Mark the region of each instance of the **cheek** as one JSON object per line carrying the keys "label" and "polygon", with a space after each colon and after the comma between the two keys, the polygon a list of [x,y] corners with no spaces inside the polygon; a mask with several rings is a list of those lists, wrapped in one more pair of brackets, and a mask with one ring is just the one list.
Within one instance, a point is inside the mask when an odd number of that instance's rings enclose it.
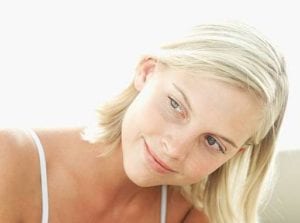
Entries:
{"label": "cheek", "polygon": [[192,156],[190,159],[186,161],[185,173],[192,181],[197,182],[201,179],[205,177],[206,177],[217,169],[225,163],[227,161],[224,159],[220,160],[212,159],[209,157],[203,155],[201,158],[196,158],[196,156]]}
{"label": "cheek", "polygon": [[187,167],[187,174],[189,177],[197,182],[200,179],[208,175],[211,171],[213,169],[211,165],[207,162],[201,162],[203,163],[195,162],[190,162],[189,165],[189,167]]}
{"label": "cheek", "polygon": [[164,118],[161,104],[158,100],[152,99],[148,99],[150,100],[145,100],[140,103],[137,108],[135,117],[136,117],[139,127],[141,131],[147,131],[147,133],[153,133],[161,130],[165,122],[165,118]]}
{"label": "cheek", "polygon": [[149,97],[143,96],[139,97],[139,95],[134,102],[130,105],[125,114],[122,124],[122,140],[127,141],[130,139],[138,137],[144,134],[148,134],[156,132],[160,129],[161,124],[163,123],[163,119],[157,102],[153,99]]}

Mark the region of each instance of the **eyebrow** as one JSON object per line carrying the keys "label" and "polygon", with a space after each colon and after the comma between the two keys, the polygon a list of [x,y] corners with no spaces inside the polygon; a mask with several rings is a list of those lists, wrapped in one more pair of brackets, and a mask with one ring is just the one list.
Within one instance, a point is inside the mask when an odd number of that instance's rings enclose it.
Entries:
{"label": "eyebrow", "polygon": [[190,102],[189,101],[187,97],[184,93],[176,84],[172,83],[175,88],[180,92],[184,100],[191,111],[192,111]]}
{"label": "eyebrow", "polygon": [[[181,89],[174,83],[172,83],[174,87],[178,90],[184,99],[190,110],[192,111],[190,102],[189,101],[187,97]],[[232,146],[236,148],[238,148],[238,146],[232,141],[234,140],[231,140],[225,137],[218,134],[213,134],[215,135],[222,139],[228,143]]]}
{"label": "eyebrow", "polygon": [[231,140],[223,136],[216,134],[217,136],[225,141],[231,145],[236,148],[238,148],[238,146]]}

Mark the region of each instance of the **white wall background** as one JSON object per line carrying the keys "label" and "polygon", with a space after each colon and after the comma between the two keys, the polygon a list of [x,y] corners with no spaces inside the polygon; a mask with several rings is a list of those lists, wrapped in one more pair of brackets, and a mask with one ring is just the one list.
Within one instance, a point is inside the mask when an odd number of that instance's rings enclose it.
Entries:
{"label": "white wall background", "polygon": [[204,1],[144,1],[77,1],[57,0],[47,1],[37,0],[17,1],[0,1],[0,126],[59,126],[78,125],[88,122],[96,105],[110,96],[115,94],[127,84],[131,78],[134,55],[145,47],[173,34],[179,27],[201,23],[208,21],[229,19],[240,20],[255,26],[272,39],[282,50],[286,57],[290,82],[290,98],[286,116],[280,136],[278,146],[282,149],[291,149],[300,148],[299,134],[300,114],[300,90],[297,86],[300,82],[299,74],[300,70],[298,59],[300,50],[299,9],[292,1]]}

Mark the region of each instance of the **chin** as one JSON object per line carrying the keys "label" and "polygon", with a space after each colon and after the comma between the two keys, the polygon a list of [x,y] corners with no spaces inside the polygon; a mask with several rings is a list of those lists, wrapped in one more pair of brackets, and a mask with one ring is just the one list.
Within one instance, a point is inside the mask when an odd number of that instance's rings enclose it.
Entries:
{"label": "chin", "polygon": [[133,181],[135,180],[131,180],[133,183],[140,187],[150,187],[155,185],[152,185],[144,181],[139,180]]}
{"label": "chin", "polygon": [[148,180],[143,180],[142,178],[130,177],[128,176],[131,181],[135,184],[140,187],[145,187],[156,186],[154,185],[149,182],[146,181]]}
{"label": "chin", "polygon": [[132,170],[131,172],[131,168],[126,168],[126,165],[124,168],[126,174],[130,181],[137,185],[137,186],[142,187],[149,187],[158,185],[157,183],[155,184],[153,180],[149,179],[148,177],[143,174],[136,171],[137,170]]}

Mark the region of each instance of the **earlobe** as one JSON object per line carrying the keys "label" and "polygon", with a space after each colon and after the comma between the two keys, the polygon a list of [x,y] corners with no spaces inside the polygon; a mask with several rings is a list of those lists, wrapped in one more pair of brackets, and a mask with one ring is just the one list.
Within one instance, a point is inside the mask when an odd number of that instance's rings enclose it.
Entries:
{"label": "earlobe", "polygon": [[240,148],[238,152],[242,152],[241,153],[245,151],[247,149],[243,148]]}
{"label": "earlobe", "polygon": [[152,58],[148,58],[145,58],[140,62],[136,71],[135,80],[134,78],[134,83],[136,90],[141,91],[149,78],[151,77],[154,72],[156,65],[157,61]]}

